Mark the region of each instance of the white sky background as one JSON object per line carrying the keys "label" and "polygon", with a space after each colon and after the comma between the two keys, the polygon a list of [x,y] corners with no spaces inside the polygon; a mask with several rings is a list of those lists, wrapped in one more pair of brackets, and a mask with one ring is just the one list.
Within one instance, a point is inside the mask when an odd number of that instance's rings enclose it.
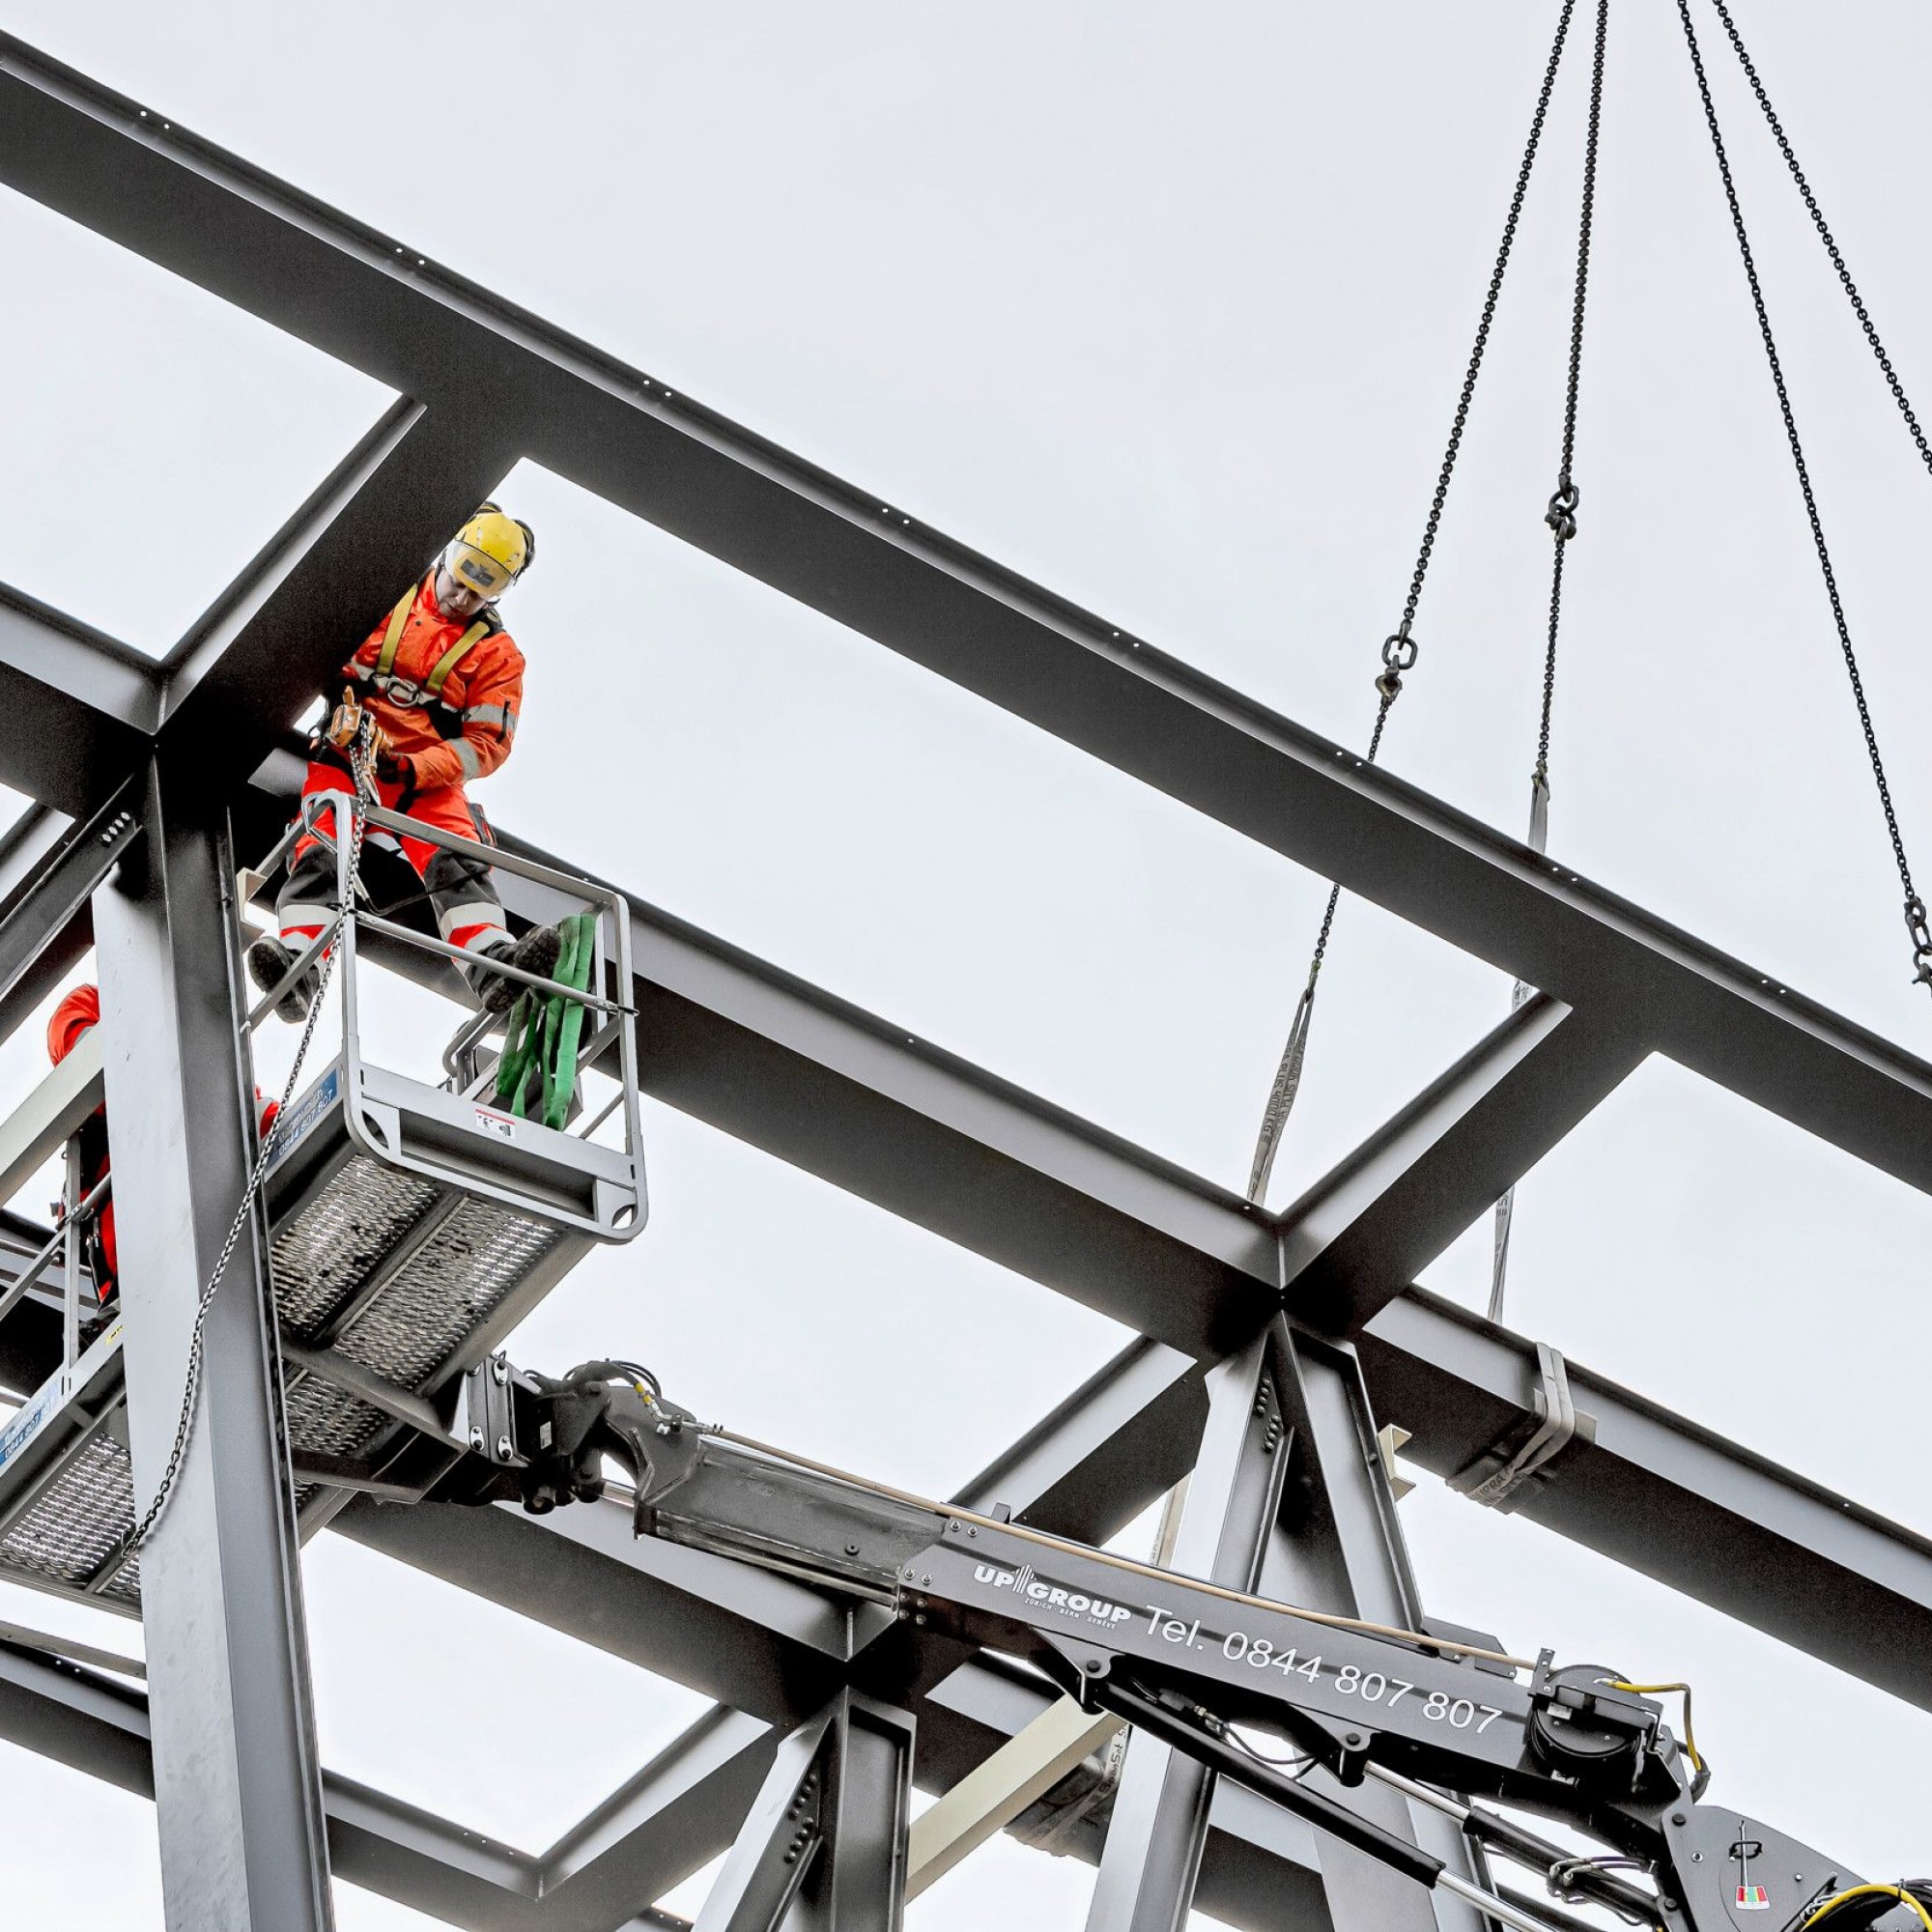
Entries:
{"label": "white sky background", "polygon": [[[268,8],[10,0],[8,29],[1344,743],[1365,737],[1377,646],[1398,612],[1554,14],[1548,5],[855,5]],[[1324,892],[1322,883],[550,476],[524,470],[504,494],[541,530],[541,564],[506,611],[532,667],[518,755],[479,795],[498,822],[1222,1183],[1238,1186]],[[1897,892],[1671,7],[1615,8],[1555,751],[1552,850],[1577,868],[1923,1052],[1932,1004],[1909,983]],[[1653,1062],[1520,1192],[1510,1316],[1523,1330],[1921,1529],[1930,1526],[1917,1390],[1932,1204],[1679,1069]],[[916,1488],[952,1488],[1119,1346],[1103,1320],[677,1116],[651,1111],[652,1228],[567,1281],[513,1346],[549,1368],[605,1351],[642,1355],[696,1409]],[[2,192],[8,435],[0,443],[0,577],[162,653],[383,405],[376,386]],[[1431,1609],[1649,1677],[1691,1676],[1719,1797],[1880,1876],[1924,1868],[1929,1718],[1428,1479],[1403,1507]],[[306,1561],[326,1761],[533,1849],[628,1774],[698,1708],[694,1697],[325,1536]],[[1497,825],[1521,826],[1532,754],[1580,142],[1585,1],[1418,628],[1424,655],[1389,728],[1390,767]],[[1714,27],[1704,38],[1909,843],[1932,884],[1932,791],[1920,584],[1932,493]],[[1911,391],[1932,409],[1925,227],[1932,15],[1894,1],[1824,9],[1758,0],[1752,49]],[[1357,902],[1345,904],[1276,1202],[1286,1200],[1501,1016],[1506,980]],[[0,1883],[24,1923],[159,1924],[152,1810],[0,1746]],[[912,1907],[913,1929],[1080,1925],[1092,1873],[1001,1842]],[[475,1762],[478,1710],[499,1696],[526,1712],[611,1715],[587,1747]],[[1428,1276],[1448,1293],[1481,1299],[1486,1228]],[[342,1887],[345,1928],[429,1922]],[[4,1102],[41,1069],[26,1033],[0,1053]],[[0,1614],[52,1625],[58,1608],[13,1593]]]}

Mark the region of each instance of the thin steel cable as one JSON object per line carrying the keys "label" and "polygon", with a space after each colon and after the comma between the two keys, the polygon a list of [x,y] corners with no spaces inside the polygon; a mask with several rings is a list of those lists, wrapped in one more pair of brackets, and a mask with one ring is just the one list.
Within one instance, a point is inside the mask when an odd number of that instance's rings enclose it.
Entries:
{"label": "thin steel cable", "polygon": [[[304,1028],[279,1104],[275,1122],[264,1138],[240,1205],[213,1267],[198,1300],[190,1336],[182,1406],[169,1456],[155,1494],[144,1514],[112,1554],[107,1568],[118,1569],[141,1548],[159,1522],[174,1491],[194,1431],[205,1354],[205,1328],[213,1300],[243,1232],[287,1119],[340,949],[340,940],[325,952]],[[349,752],[359,807],[373,803],[378,796],[366,751],[367,726]],[[359,809],[352,814],[349,888],[352,906],[359,876],[365,823]]]}
{"label": "thin steel cable", "polygon": [[[1473,344],[1398,627],[1381,644],[1382,672],[1375,680],[1379,702],[1365,760],[1372,765],[1378,758],[1389,712],[1420,652],[1412,631],[1489,340],[1577,0],[1563,1]],[[1331,889],[1287,1041],[1264,1111],[1251,1168],[1247,1199],[1259,1203],[1264,1194],[1284,1129],[1298,1090],[1317,984],[1334,924],[1341,888]]]}
{"label": "thin steel cable", "polygon": [[[1533,770],[1527,843],[1539,854],[1547,850],[1549,800],[1548,764],[1566,554],[1577,530],[1577,514],[1581,490],[1573,479],[1600,140],[1609,0],[1599,0],[1586,130],[1565,403],[1557,485],[1544,516],[1552,535],[1552,560],[1537,753]],[[1500,1321],[1504,1302],[1515,1190],[1513,1186],[1495,1205],[1489,1320]],[[1512,990],[1511,1010],[1516,1011],[1532,997],[1535,988],[1519,980]]]}
{"label": "thin steel cable", "polygon": [[[1915,980],[1932,991],[1932,927],[1928,927],[1926,908],[1916,892],[1901,832],[1797,424],[1688,1],[1676,1],[1783,424],[1904,896],[1904,915],[1914,952]],[[1908,418],[1916,433],[1917,422],[1908,410]]]}

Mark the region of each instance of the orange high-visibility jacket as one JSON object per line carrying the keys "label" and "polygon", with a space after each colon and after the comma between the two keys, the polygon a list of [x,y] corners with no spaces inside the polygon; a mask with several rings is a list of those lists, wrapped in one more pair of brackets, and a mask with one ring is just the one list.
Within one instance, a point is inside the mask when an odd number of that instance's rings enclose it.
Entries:
{"label": "orange high-visibility jacket", "polygon": [[490,607],[466,622],[445,617],[436,603],[433,571],[372,632],[343,671],[410,768],[413,790],[422,791],[480,779],[497,768],[509,754],[522,702],[524,657]]}

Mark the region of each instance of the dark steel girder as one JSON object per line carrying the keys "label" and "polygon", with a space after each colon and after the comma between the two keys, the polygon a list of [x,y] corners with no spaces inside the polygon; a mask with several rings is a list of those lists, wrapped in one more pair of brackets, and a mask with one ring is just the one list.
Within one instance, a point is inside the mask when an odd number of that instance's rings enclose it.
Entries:
{"label": "dark steel girder", "polygon": [[7,724],[0,736],[0,781],[65,814],[85,816],[99,801],[103,780],[111,785],[126,777],[141,758],[160,719],[161,685],[159,670],[116,641],[14,587],[0,583],[0,717]]}
{"label": "dark steel girder", "polygon": [[1206,1373],[1199,1361],[1143,1337],[1131,1343],[953,1496],[954,1503],[985,1514],[1006,1506],[1015,1520],[1098,1546],[1104,1544],[1191,1470],[1207,1415]]}
{"label": "dark steel girder", "polygon": [[839,481],[532,316],[10,38],[0,36],[0,180],[430,405],[483,387],[502,401],[501,428],[527,454],[743,570],[1578,1009],[1612,1014],[1645,1043],[1919,1188],[1932,1189],[1932,1066],[1224,686],[920,525],[883,497]]}
{"label": "dark steel girder", "polygon": [[[639,1081],[654,1096],[1126,1323],[1154,1340],[1196,1356],[1217,1358],[1239,1347],[1278,1306],[1277,1238],[1269,1216],[1239,1198],[663,912],[634,903],[632,947],[643,1054]],[[537,922],[557,911],[543,889],[505,874],[499,882],[511,913]],[[536,857],[535,849],[505,837],[506,847]]]}
{"label": "dark steel girder", "polygon": [[400,588],[412,581],[475,503],[487,497],[515,460],[515,449],[495,426],[454,410],[433,410],[402,398],[384,413],[196,624],[170,662],[162,705],[161,737],[218,747],[230,770],[250,770],[338,671],[347,654],[343,639],[359,639],[381,620]]}

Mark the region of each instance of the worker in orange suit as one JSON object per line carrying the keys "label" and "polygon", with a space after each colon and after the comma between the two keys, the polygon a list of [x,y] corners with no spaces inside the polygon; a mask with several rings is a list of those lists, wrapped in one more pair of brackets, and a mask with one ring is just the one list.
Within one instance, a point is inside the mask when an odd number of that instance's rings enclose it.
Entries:
{"label": "worker in orange suit", "polygon": [[[71,989],[57,1006],[48,1023],[46,1042],[50,1062],[58,1066],[100,1018],[100,998],[95,984],[83,982]],[[118,1262],[112,1196],[89,1215],[86,1230],[87,1252],[98,1303],[104,1307],[118,1293]],[[107,1130],[104,1106],[96,1109],[79,1129],[79,1194],[82,1199],[109,1173]],[[266,1142],[278,1114],[279,1102],[264,1098],[257,1088],[258,1132]]]}
{"label": "worker in orange suit", "polygon": [[[462,528],[435,564],[370,634],[345,667],[343,699],[313,743],[302,797],[355,792],[350,752],[366,721],[370,725],[378,801],[384,808],[481,844],[495,843],[488,822],[468,797],[466,785],[496,771],[511,753],[522,701],[525,660],[497,612],[496,600],[529,568],[535,541],[530,527],[486,502]],[[372,829],[368,844],[400,852],[423,884],[443,940],[473,958],[465,975],[490,1010],[506,1010],[521,986],[483,963],[494,958],[549,977],[560,951],[557,928],[543,925],[513,942],[488,865],[429,842]],[[336,911],[337,871],[332,831],[327,820],[296,842],[278,901],[279,938],[258,938],[246,953],[250,977],[264,993],[279,983]],[[292,1023],[305,1020],[319,976],[313,967],[278,1002],[277,1012]]]}

